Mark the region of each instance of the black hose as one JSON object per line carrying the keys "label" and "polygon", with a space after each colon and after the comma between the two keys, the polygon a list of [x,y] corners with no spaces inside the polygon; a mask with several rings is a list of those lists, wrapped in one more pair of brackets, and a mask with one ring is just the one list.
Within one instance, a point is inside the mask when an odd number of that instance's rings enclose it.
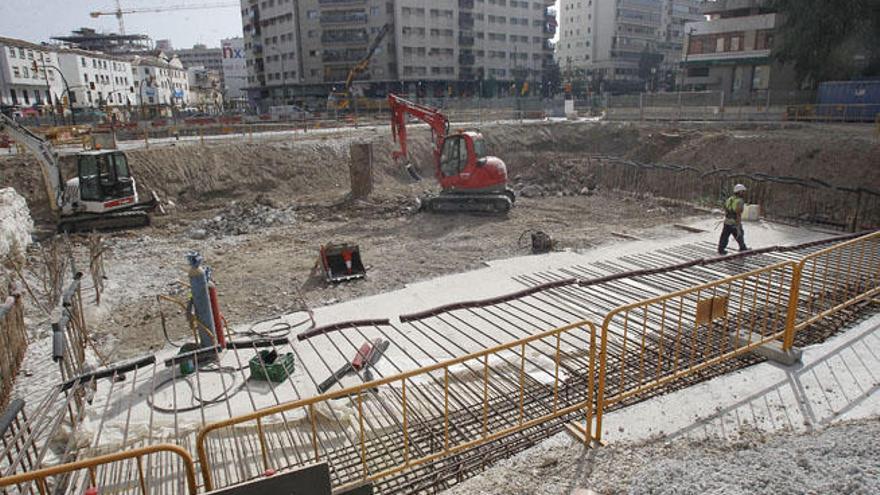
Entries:
{"label": "black hose", "polygon": [[[172,376],[161,382],[156,386],[152,393],[147,396],[146,401],[149,407],[158,412],[162,413],[173,414],[197,410],[204,406],[208,406],[228,401],[242,390],[246,383],[246,379],[236,386],[235,383],[235,374],[247,366],[241,368],[225,367],[220,367],[213,369],[204,369],[197,371],[230,373],[232,376],[232,384],[216,396],[210,399],[203,399],[196,393],[196,388],[192,383],[188,375],[182,376]],[[156,405],[153,400],[156,391],[177,380],[180,380],[188,386],[192,395],[191,400],[194,404],[184,407],[172,408],[168,408]]]}

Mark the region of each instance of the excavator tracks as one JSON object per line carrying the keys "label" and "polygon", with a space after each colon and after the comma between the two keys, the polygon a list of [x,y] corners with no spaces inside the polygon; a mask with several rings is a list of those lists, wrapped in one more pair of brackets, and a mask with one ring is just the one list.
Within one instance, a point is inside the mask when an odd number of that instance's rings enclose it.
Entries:
{"label": "excavator tracks", "polygon": [[483,193],[479,194],[447,193],[421,199],[421,208],[425,211],[437,213],[472,212],[502,214],[508,213],[514,205],[515,197],[512,191],[508,190],[502,193],[490,194]]}
{"label": "excavator tracks", "polygon": [[126,211],[107,214],[80,216],[68,218],[64,218],[59,222],[58,231],[67,233],[116,230],[149,226],[151,222],[150,215],[145,211]]}

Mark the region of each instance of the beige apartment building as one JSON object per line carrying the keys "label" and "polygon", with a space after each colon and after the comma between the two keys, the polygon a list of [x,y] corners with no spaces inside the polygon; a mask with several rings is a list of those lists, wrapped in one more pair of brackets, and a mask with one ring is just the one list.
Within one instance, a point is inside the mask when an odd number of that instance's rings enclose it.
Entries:
{"label": "beige apartment building", "polygon": [[684,48],[685,85],[688,89],[722,91],[734,98],[769,90],[798,90],[793,68],[781,64],[772,57],[773,50],[781,43],[777,32],[782,17],[772,10],[766,0],[719,0],[705,3],[702,10],[708,20],[686,24],[690,43]]}
{"label": "beige apartment building", "polygon": [[241,0],[245,51],[247,56],[248,84],[251,99],[280,103],[307,96],[320,96],[341,90],[349,70],[366,54],[370,44],[385,24],[392,26],[373,56],[368,70],[359,75],[353,88],[354,93],[377,96],[396,90],[432,96],[447,94],[475,94],[488,80],[499,93],[522,89],[524,81],[530,83],[528,91],[538,91],[543,72],[552,63],[553,49],[550,39],[555,35],[556,23],[552,0],[297,0]]}

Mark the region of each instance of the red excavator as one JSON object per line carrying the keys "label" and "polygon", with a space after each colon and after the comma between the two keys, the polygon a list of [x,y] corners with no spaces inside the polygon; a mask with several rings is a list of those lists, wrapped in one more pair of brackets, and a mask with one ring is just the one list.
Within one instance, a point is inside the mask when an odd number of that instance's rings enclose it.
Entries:
{"label": "red excavator", "polygon": [[412,102],[390,93],[388,99],[392,117],[392,133],[394,140],[400,144],[400,150],[391,153],[395,161],[403,159],[408,163],[406,120],[408,115],[427,123],[432,129],[435,174],[442,190],[439,195],[423,199],[421,207],[429,211],[442,212],[454,211],[508,212],[515,202],[515,193],[507,187],[507,172],[505,164],[500,158],[487,155],[485,142],[481,133],[473,130],[457,130],[450,134],[448,118],[437,109]]}

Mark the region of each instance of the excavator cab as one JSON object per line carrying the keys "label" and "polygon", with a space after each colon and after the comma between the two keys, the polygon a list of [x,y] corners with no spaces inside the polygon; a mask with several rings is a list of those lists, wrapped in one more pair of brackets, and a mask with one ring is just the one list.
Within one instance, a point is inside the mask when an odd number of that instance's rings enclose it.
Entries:
{"label": "excavator cab", "polygon": [[78,198],[72,196],[71,201],[80,204],[72,206],[81,211],[100,213],[128,205],[137,203],[137,194],[134,180],[131,176],[126,156],[118,150],[102,150],[81,153],[77,155],[77,174],[79,193]]}

